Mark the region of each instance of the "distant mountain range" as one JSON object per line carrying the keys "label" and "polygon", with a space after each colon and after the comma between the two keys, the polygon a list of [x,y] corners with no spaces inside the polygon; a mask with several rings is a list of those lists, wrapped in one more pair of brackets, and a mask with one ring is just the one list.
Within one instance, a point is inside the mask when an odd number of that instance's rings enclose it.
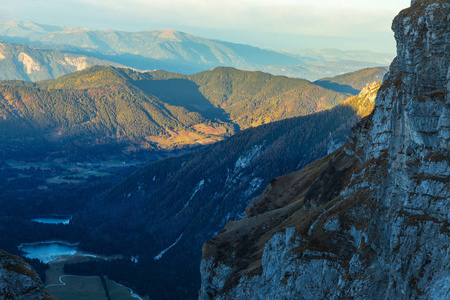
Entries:
{"label": "distant mountain range", "polygon": [[[352,87],[350,81],[341,80],[334,85],[327,88],[302,79],[289,78],[258,72],[251,72],[222,67],[192,75],[185,75],[160,71],[142,73],[127,69],[97,66],[63,76],[58,79],[33,83],[22,81],[0,81],[0,138],[3,154],[16,151],[38,152],[42,150],[92,146],[113,145],[130,149],[169,149],[206,144],[220,140],[240,130],[292,117],[309,114],[333,107],[352,95],[358,86]],[[367,82],[379,80],[379,70],[360,70]],[[352,89],[344,93],[338,89]],[[359,72],[350,76],[358,77]]]}
{"label": "distant mountain range", "polygon": [[364,50],[356,51],[349,50],[329,49],[302,49],[304,50],[292,51],[282,51],[282,53],[293,55],[302,59],[307,63],[317,61],[361,61],[359,62],[369,61],[380,64],[387,65],[391,62],[392,58],[387,53],[383,53]]}
{"label": "distant mountain range", "polygon": [[351,93],[356,95],[366,86],[368,82],[381,81],[383,80],[384,75],[388,72],[388,68],[382,67],[376,67],[374,68],[369,68],[363,69],[353,72],[340,75],[333,77],[323,78],[319,80],[314,81],[314,83],[323,87],[326,88],[345,93]]}
{"label": "distant mountain range", "polygon": [[[0,21],[0,40],[9,43],[17,43],[29,45],[38,50],[57,50],[66,53],[88,56],[91,60],[95,58],[102,61],[102,65],[110,65],[119,64],[142,70],[150,70],[163,69],[169,71],[190,74],[210,69],[219,66],[227,66],[245,70],[258,70],[278,75],[284,75],[314,80],[328,76],[333,76],[363,68],[388,65],[393,58],[393,54],[371,52],[367,51],[313,50],[295,52],[278,52],[245,45],[207,39],[170,29],[139,32],[134,33],[109,30],[95,30],[73,26],[52,26],[20,21]],[[56,78],[58,74],[49,73],[47,77],[33,76],[40,79]],[[30,79],[23,77],[24,81]]]}

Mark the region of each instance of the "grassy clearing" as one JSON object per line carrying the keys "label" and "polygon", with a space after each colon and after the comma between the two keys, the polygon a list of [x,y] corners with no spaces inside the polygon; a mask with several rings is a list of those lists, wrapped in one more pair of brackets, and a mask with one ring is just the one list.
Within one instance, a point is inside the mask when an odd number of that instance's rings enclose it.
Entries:
{"label": "grassy clearing", "polygon": [[86,171],[86,172],[78,174],[76,174],[70,175],[65,177],[68,178],[72,178],[68,180],[70,180],[85,179],[87,179],[92,176],[99,177],[103,177],[113,175],[110,173],[104,172],[90,171]]}
{"label": "grassy clearing", "polygon": [[[191,145],[198,144],[206,144],[213,143],[224,139],[220,136],[209,135],[205,135],[199,131],[198,132],[180,131],[176,132],[168,129],[169,136],[162,135],[156,136],[147,136],[146,139],[149,142],[158,144],[161,148],[165,149],[174,148],[181,146]],[[208,130],[204,127],[200,127],[206,130]]]}
{"label": "grassy clearing", "polygon": [[46,289],[56,297],[61,300],[100,300],[104,299],[107,300],[104,288],[101,281],[99,277],[85,277],[65,276],[60,279],[65,283],[65,285],[55,286],[51,286]]}
{"label": "grassy clearing", "polygon": [[[100,277],[96,276],[90,277],[75,276],[64,273],[63,267],[65,262],[79,262],[92,260],[94,258],[82,256],[74,256],[62,261],[56,261],[49,264],[50,267],[47,271],[47,276],[46,285],[48,291],[60,300],[107,300],[105,291],[101,281]],[[128,289],[106,278],[106,282],[109,293],[112,300],[136,300],[131,295]],[[62,285],[59,279],[63,276],[61,279],[66,285]],[[116,257],[111,257],[111,259],[118,258]]]}
{"label": "grassy clearing", "polygon": [[83,180],[81,180],[65,179],[58,176],[55,177],[47,179],[47,183],[56,184],[68,183],[69,184],[76,184],[86,182]]}

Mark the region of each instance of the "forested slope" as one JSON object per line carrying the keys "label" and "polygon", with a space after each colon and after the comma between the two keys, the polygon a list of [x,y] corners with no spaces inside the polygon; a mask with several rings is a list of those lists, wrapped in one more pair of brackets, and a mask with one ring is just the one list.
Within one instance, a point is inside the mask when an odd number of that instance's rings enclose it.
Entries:
{"label": "forested slope", "polygon": [[[73,222],[86,234],[80,245],[87,250],[97,252],[121,253],[140,257],[138,264],[121,261],[110,264],[74,265],[70,267],[71,271],[79,274],[106,273],[112,278],[123,280],[142,294],[147,294],[159,298],[193,298],[198,288],[199,280],[198,271],[201,245],[209,238],[217,234],[228,221],[242,218],[246,206],[275,177],[300,168],[332,151],[346,140],[352,126],[373,108],[373,100],[380,85],[376,83],[366,88],[359,96],[353,97],[333,109],[311,115],[283,120],[242,131],[226,140],[187,154],[151,163],[109,191],[103,199],[95,199]],[[132,274],[139,271],[146,274],[127,278],[120,274]],[[166,252],[162,251],[175,243],[174,247]]]}

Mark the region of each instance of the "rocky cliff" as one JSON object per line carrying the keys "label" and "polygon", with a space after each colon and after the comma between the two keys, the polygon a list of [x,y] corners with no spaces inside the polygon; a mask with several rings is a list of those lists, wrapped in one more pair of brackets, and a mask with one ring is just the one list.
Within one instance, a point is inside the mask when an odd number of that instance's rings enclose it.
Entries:
{"label": "rocky cliff", "polygon": [[37,81],[47,79],[56,78],[69,73],[82,70],[95,65],[120,67],[124,67],[123,65],[89,56],[62,52],[57,50],[45,50],[21,44],[11,44],[0,41],[0,80],[16,80]]}
{"label": "rocky cliff", "polygon": [[261,196],[254,200],[243,220],[229,223],[219,235],[204,245],[201,267],[202,281],[200,299],[410,299],[450,299],[450,150],[450,3],[446,0],[413,0],[410,8],[404,10],[392,21],[397,43],[397,57],[392,64],[376,99],[376,110],[357,125],[347,143],[340,149],[296,172],[273,180]]}
{"label": "rocky cliff", "polygon": [[24,261],[20,257],[12,255],[0,249],[0,299],[29,300],[50,300],[55,298],[46,291],[39,277],[32,268],[31,266]]}

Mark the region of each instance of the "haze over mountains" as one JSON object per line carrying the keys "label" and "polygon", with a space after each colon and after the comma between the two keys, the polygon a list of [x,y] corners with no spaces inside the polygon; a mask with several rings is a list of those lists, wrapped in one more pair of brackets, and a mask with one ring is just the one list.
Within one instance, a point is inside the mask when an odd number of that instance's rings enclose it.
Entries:
{"label": "haze over mountains", "polygon": [[363,69],[353,72],[340,75],[333,77],[324,78],[314,81],[314,84],[320,85],[320,86],[345,93],[350,93],[355,95],[359,93],[368,83],[382,81],[384,75],[388,72],[388,68],[378,67],[372,68]]}
{"label": "haze over mountains", "polygon": [[[170,29],[139,32],[135,33],[109,30],[95,30],[72,26],[53,26],[17,21],[0,21],[0,40],[9,43],[18,43],[30,45],[38,49],[51,50],[59,50],[65,53],[84,55],[102,60],[102,64],[119,64],[142,70],[163,69],[167,71],[190,74],[210,69],[219,66],[229,66],[244,70],[258,70],[278,75],[283,75],[314,80],[328,76],[333,76],[367,67],[384,66],[390,64],[393,54],[364,51],[318,50],[311,50],[295,52],[278,52],[245,45],[206,39]],[[56,78],[51,74],[43,74],[39,79]],[[20,79],[29,80],[25,77]]]}

